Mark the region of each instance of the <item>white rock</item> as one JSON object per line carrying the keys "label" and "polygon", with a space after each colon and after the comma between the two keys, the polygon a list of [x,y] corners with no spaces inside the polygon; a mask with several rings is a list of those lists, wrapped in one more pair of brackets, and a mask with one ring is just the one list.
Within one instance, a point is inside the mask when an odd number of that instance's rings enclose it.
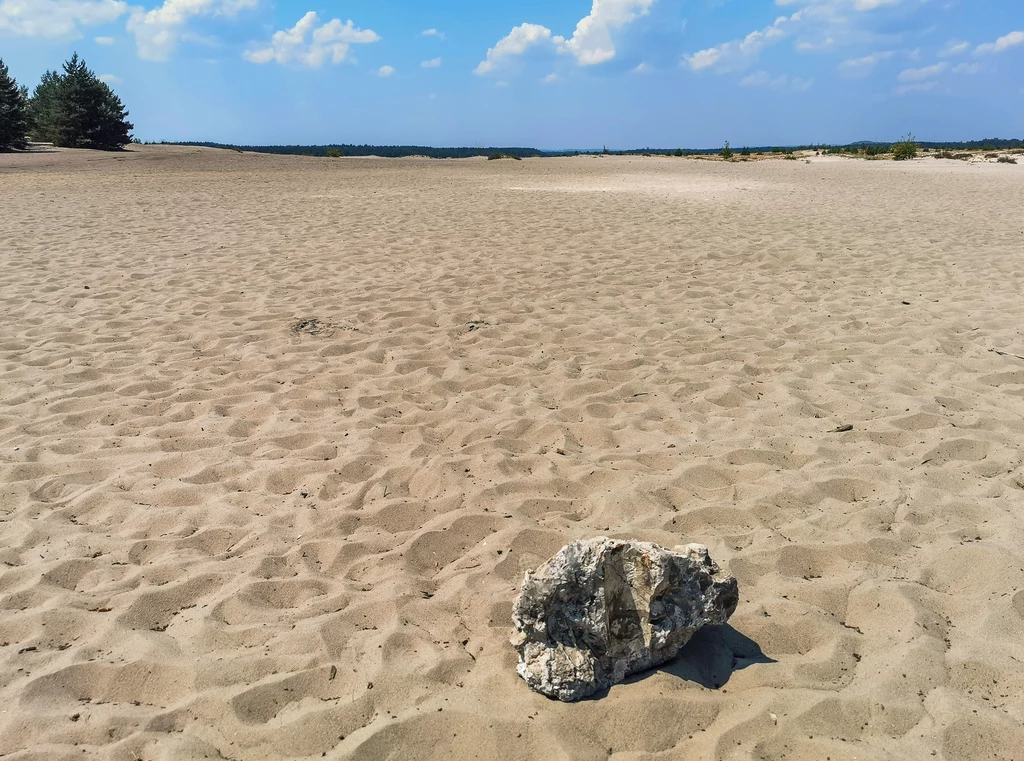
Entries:
{"label": "white rock", "polygon": [[701,626],[726,623],[738,604],[737,579],[721,570],[711,559],[705,546],[693,544],[669,550],[654,544],[598,538],[570,543],[537,570],[526,574],[513,610],[513,622],[517,632],[513,642],[519,654],[518,672],[533,690],[563,701],[575,701],[620,682],[631,673],[655,667],[673,658]]}

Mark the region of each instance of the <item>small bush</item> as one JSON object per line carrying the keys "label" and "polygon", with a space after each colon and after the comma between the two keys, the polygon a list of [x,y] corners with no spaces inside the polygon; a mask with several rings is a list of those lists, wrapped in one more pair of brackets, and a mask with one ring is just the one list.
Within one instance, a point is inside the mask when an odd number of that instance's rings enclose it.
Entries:
{"label": "small bush", "polygon": [[740,155],[743,156],[750,156],[751,154],[751,150],[747,147],[745,147],[741,150]]}
{"label": "small bush", "polygon": [[342,153],[339,149],[335,148],[328,148],[325,155],[329,158],[338,158],[342,157]]}
{"label": "small bush", "polygon": [[682,149],[677,148],[674,153],[673,155],[676,157],[681,157],[684,155]]}
{"label": "small bush", "polygon": [[727,160],[731,159],[734,153],[730,147],[727,140],[719,154],[722,158]]}
{"label": "small bush", "polygon": [[1017,159],[1009,156],[1001,156],[996,160],[1000,163],[1013,164],[1017,164]]}
{"label": "small bush", "polygon": [[892,146],[892,152],[894,160],[898,161],[913,159],[917,157],[919,147],[913,135],[909,133],[901,141]]}
{"label": "small bush", "polygon": [[512,155],[508,154],[494,153],[487,157],[489,161],[496,160],[505,159],[522,160],[520,156]]}
{"label": "small bush", "polygon": [[986,159],[998,159],[999,155],[995,153],[986,153],[985,156]]}

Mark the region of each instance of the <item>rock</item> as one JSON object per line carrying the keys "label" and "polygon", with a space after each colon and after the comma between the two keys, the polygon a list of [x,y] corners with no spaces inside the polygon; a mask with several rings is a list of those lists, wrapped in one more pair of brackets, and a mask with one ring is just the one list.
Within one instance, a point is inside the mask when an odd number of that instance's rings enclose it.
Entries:
{"label": "rock", "polygon": [[527,572],[513,610],[513,622],[517,632],[513,642],[519,654],[518,672],[534,691],[571,703],[622,681],[627,675],[659,665],[673,658],[701,626],[725,624],[739,603],[737,579],[718,568],[703,545],[691,544],[671,551],[654,544],[599,537],[570,543],[534,572]]}

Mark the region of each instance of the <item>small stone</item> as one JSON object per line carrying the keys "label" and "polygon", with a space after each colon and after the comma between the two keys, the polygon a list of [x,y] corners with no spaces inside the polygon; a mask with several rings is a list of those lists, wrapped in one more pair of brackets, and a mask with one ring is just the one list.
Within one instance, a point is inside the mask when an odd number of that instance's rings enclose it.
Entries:
{"label": "small stone", "polygon": [[517,634],[512,640],[519,654],[518,674],[537,692],[571,703],[622,681],[627,675],[655,667],[673,658],[702,626],[724,624],[739,604],[737,579],[720,569],[702,545],[692,544],[669,550],[654,544],[599,537],[570,543],[534,572],[527,572],[513,610],[513,621]]}

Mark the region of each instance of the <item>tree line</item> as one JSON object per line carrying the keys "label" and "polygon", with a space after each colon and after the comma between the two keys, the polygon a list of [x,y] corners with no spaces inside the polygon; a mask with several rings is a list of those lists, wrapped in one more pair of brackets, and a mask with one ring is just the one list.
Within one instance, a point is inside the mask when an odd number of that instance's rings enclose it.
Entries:
{"label": "tree line", "polygon": [[128,113],[119,97],[75,53],[58,71],[47,71],[31,94],[11,77],[7,66],[0,59],[0,150],[24,149],[29,141],[46,142],[63,147],[116,150],[131,142],[133,125],[127,121]]}
{"label": "tree line", "polygon": [[210,142],[173,142],[163,141],[159,144],[209,147],[239,151],[286,155],[319,156],[335,157],[346,156],[376,156],[390,158],[421,156],[432,158],[464,158],[480,156],[489,156],[496,153],[522,158],[548,155],[544,152],[533,148],[511,147],[506,148],[436,147],[405,145],[394,145],[390,146],[376,145],[337,144],[321,145],[240,145]]}

